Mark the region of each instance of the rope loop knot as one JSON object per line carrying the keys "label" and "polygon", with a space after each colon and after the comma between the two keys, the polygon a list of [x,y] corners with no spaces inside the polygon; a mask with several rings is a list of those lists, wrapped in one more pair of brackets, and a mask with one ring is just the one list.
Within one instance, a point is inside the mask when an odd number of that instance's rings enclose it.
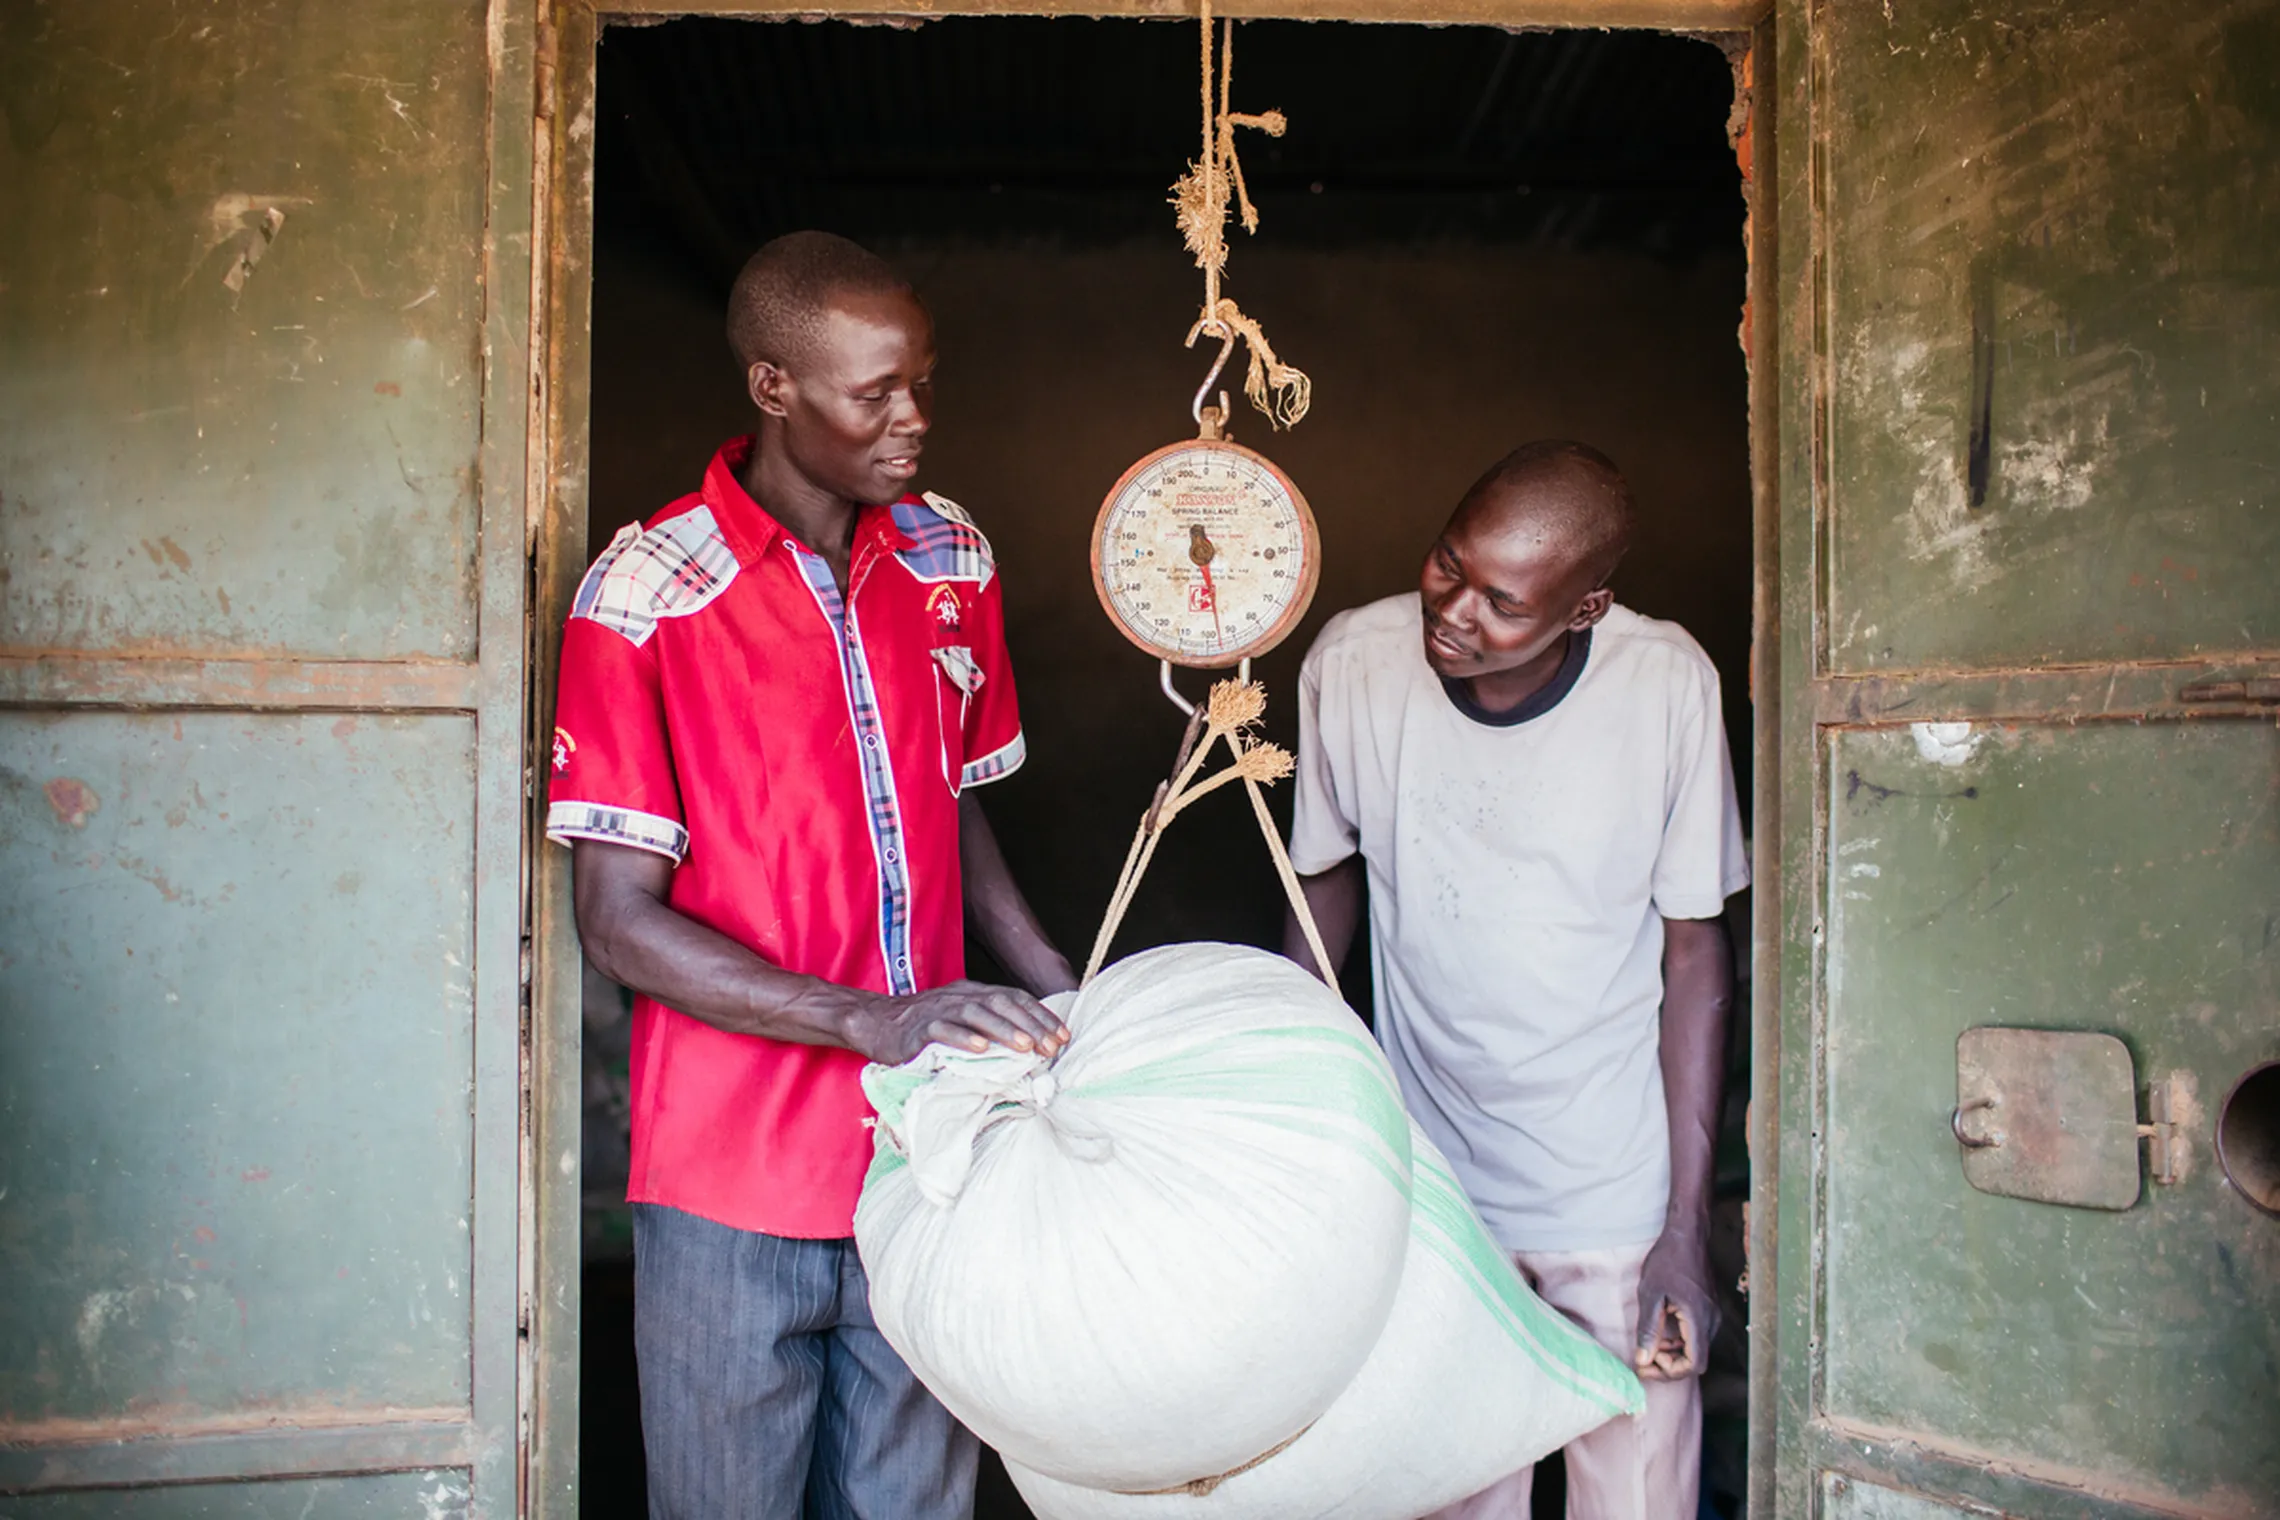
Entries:
{"label": "rope loop knot", "polygon": [[[1200,0],[1202,129],[1201,153],[1172,186],[1171,200],[1185,244],[1206,276],[1202,311],[1186,342],[1191,348],[1200,334],[1240,336],[1250,352],[1245,389],[1249,401],[1279,430],[1297,425],[1311,406],[1311,380],[1302,370],[1279,359],[1257,322],[1219,291],[1228,258],[1226,235],[1231,195],[1246,233],[1256,233],[1259,216],[1248,195],[1236,143],[1236,128],[1251,128],[1279,138],[1287,131],[1287,118],[1278,110],[1243,114],[1230,110],[1233,20],[1224,21],[1219,57],[1215,62],[1210,0]],[[1213,100],[1216,69],[1218,101]]]}

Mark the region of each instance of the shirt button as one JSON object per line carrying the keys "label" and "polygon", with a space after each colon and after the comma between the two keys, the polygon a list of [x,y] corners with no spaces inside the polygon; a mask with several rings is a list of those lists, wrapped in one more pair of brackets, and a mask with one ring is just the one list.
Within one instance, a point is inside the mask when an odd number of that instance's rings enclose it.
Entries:
{"label": "shirt button", "polygon": [[899,859],[899,852],[895,849],[891,847],[885,851],[885,859],[890,863],[896,863]]}
{"label": "shirt button", "polygon": [[898,970],[907,970],[909,965],[907,956],[897,957],[896,965]]}
{"label": "shirt button", "polygon": [[878,739],[876,735],[865,735],[864,742],[867,747],[876,749],[878,743]]}

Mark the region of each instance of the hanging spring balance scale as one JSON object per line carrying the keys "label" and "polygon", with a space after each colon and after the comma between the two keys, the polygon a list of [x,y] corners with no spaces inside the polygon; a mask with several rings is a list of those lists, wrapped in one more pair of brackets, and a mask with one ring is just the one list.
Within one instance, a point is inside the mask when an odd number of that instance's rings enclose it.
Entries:
{"label": "hanging spring balance scale", "polygon": [[1193,407],[1200,435],[1156,449],[1128,468],[1102,503],[1093,533],[1092,560],[1097,593],[1113,622],[1128,639],[1163,663],[1168,684],[1170,665],[1208,669],[1238,666],[1282,643],[1306,613],[1319,576],[1319,536],[1310,508],[1295,483],[1269,459],[1225,436],[1225,395],[1215,407],[1203,402],[1235,341],[1231,332]]}
{"label": "hanging spring balance scale", "polygon": [[[1131,845],[1085,970],[1087,983],[1096,975],[1164,830],[1187,805],[1224,784],[1241,781],[1299,924],[1325,981],[1336,978],[1261,788],[1292,773],[1291,755],[1253,734],[1266,705],[1265,689],[1249,680],[1250,660],[1278,645],[1295,629],[1311,602],[1319,576],[1319,533],[1305,497],[1273,462],[1227,437],[1230,404],[1224,390],[1207,402],[1239,339],[1249,348],[1246,396],[1277,428],[1295,425],[1309,408],[1310,384],[1304,373],[1278,359],[1257,323],[1220,292],[1231,191],[1247,233],[1258,227],[1233,143],[1237,126],[1283,134],[1281,113],[1241,114],[1229,110],[1233,21],[1225,23],[1215,64],[1210,0],[1200,0],[1203,135],[1202,156],[1175,184],[1173,199],[1184,238],[1205,276],[1204,306],[1185,343],[1216,336],[1221,350],[1190,405],[1199,436],[1154,450],[1127,469],[1104,500],[1094,526],[1091,559],[1096,591],[1111,620],[1130,641],[1159,660],[1161,690],[1190,720],[1169,780],[1159,786]],[[1238,670],[1237,678],[1216,683],[1202,707],[1181,696],[1171,680],[1173,667]],[[1207,777],[1206,761],[1223,743],[1233,762]]]}
{"label": "hanging spring balance scale", "polygon": [[1185,710],[1189,705],[1170,684],[1172,665],[1211,670],[1242,666],[1282,642],[1303,618],[1319,578],[1319,536],[1305,497],[1280,467],[1230,438],[1227,394],[1209,398],[1239,338],[1250,348],[1247,396],[1278,428],[1293,425],[1307,412],[1311,388],[1304,373],[1278,360],[1257,323],[1219,292],[1228,253],[1225,234],[1231,191],[1247,232],[1257,227],[1233,141],[1238,126],[1281,135],[1287,126],[1280,112],[1244,114],[1230,111],[1233,22],[1226,23],[1215,70],[1210,0],[1201,0],[1202,154],[1173,188],[1183,238],[1206,277],[1203,307],[1185,342],[1217,336],[1221,351],[1190,406],[1199,436],[1159,448],[1125,470],[1100,507],[1091,544],[1096,590],[1111,620],[1129,640],[1161,662],[1164,691]]}

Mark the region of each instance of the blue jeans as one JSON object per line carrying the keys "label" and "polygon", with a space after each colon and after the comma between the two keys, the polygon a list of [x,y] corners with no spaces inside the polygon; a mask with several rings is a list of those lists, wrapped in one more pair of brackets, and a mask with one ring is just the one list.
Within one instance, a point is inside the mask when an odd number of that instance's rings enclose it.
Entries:
{"label": "blue jeans", "polygon": [[661,1205],[634,1204],[635,1331],[651,1520],[971,1520],[979,1443],[928,1392],[879,1333],[870,1315],[867,1280],[852,1239],[802,1241],[739,1230]]}

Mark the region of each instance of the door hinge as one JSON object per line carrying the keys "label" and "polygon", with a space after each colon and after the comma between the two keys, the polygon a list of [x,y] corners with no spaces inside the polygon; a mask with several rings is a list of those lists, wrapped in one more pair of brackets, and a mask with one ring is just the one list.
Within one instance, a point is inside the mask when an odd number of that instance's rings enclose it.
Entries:
{"label": "door hinge", "polygon": [[550,16],[541,20],[536,28],[534,70],[534,116],[539,121],[550,121],[554,114],[557,38],[556,26]]}

